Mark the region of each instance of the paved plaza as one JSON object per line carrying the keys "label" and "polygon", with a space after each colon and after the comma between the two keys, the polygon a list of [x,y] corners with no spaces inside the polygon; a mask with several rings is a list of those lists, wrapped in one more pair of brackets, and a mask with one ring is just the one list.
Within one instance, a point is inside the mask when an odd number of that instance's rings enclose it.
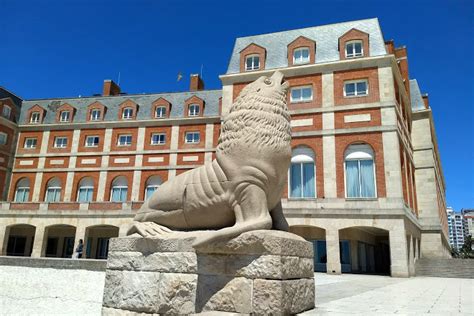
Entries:
{"label": "paved plaza", "polygon": [[329,275],[322,273],[316,273],[316,309],[305,313],[303,315],[438,315],[474,315],[474,279],[437,278],[427,277],[417,277],[406,279],[381,276],[347,274],[341,275]]}

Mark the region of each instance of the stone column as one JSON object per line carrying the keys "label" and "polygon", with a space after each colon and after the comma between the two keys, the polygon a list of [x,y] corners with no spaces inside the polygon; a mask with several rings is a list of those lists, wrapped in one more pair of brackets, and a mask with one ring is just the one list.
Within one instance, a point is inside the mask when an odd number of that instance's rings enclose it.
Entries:
{"label": "stone column", "polygon": [[127,233],[131,226],[132,225],[126,224],[128,225],[125,225],[124,224],[119,227],[119,237],[123,237],[127,236]]}
{"label": "stone column", "polygon": [[341,274],[340,254],[339,243],[339,230],[334,228],[332,229],[328,228],[330,229],[326,229],[326,240],[327,262],[327,273],[332,274]]}
{"label": "stone column", "polygon": [[47,236],[45,236],[47,232],[47,231],[46,227],[42,226],[37,226],[35,232],[33,246],[31,257],[39,258],[40,257],[44,257],[45,255],[45,249],[47,238]]}
{"label": "stone column", "polygon": [[403,223],[398,224],[400,225],[394,226],[389,232],[390,255],[391,257],[391,277],[409,277],[408,263],[407,254],[407,241],[403,225]]}
{"label": "stone column", "polygon": [[74,242],[74,253],[78,245],[80,239],[82,239],[84,244],[82,258],[86,258],[87,241],[86,238],[86,227],[87,226],[78,224],[76,228],[76,230]]}
{"label": "stone column", "polygon": [[171,135],[170,148],[171,154],[170,152],[169,162],[168,181],[176,176],[177,154],[176,151],[178,149],[179,139],[179,126],[172,126]]}
{"label": "stone column", "polygon": [[418,240],[416,237],[414,240],[415,256],[414,254],[415,263],[419,258],[419,250],[418,245],[419,247]]}
{"label": "stone column", "polygon": [[211,162],[212,160],[212,151],[209,151],[213,148],[214,124],[212,123],[210,124],[206,124],[205,146],[206,151],[205,153],[205,157],[204,161],[207,162]]}
{"label": "stone column", "polygon": [[[334,170],[336,169],[335,144],[335,135],[326,135],[322,137],[323,143],[323,164],[324,186],[324,198],[337,198],[336,177]],[[333,72],[329,73],[324,73],[322,76],[322,107],[334,107],[334,89]],[[333,131],[335,126],[334,119],[334,111],[322,113],[322,125],[323,130],[328,130]]]}
{"label": "stone column", "polygon": [[9,233],[10,231],[10,227],[5,225],[0,225],[0,256],[2,256],[6,255],[7,250]]}
{"label": "stone column", "polygon": [[410,235],[409,238],[409,247],[408,252],[409,250],[408,257],[408,261],[409,259],[408,265],[410,277],[415,275],[415,269],[414,262],[415,264],[414,253],[414,246],[413,239],[414,239],[412,235]]}

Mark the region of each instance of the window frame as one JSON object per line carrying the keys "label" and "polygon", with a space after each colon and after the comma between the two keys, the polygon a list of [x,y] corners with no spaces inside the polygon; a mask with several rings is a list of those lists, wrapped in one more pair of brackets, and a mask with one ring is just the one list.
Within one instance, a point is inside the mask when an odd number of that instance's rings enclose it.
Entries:
{"label": "window frame", "polygon": [[[89,203],[93,201],[94,190],[94,186],[80,186],[80,183],[77,190],[77,196],[76,201],[79,203]],[[86,193],[88,196],[89,192],[91,193],[90,198],[90,200],[85,201],[81,201],[80,198],[81,194],[81,190],[86,190]]]}
{"label": "window frame", "polygon": [[[377,183],[377,179],[376,174],[377,176],[376,168],[375,153],[371,147],[367,144],[355,144],[348,146],[344,153],[343,162],[344,184],[344,193],[345,199],[350,200],[373,200],[378,199]],[[363,196],[355,197],[348,197],[347,186],[347,181],[346,162],[347,160],[352,161],[358,161],[358,170],[360,170],[360,160],[371,160],[373,165],[374,189],[374,197],[361,197]],[[371,158],[362,157],[358,158],[353,158],[347,159],[346,156],[348,156],[347,151],[353,146],[358,146],[360,150],[352,149],[356,152],[363,152],[368,155],[371,155]],[[361,195],[362,186],[360,185],[361,181],[360,171],[359,172],[359,194]],[[370,149],[371,153],[365,152]]]}
{"label": "window frame", "polygon": [[[159,105],[161,106],[156,106],[154,116],[159,119],[166,118],[167,114],[167,107],[165,106]],[[160,109],[164,109],[164,111],[159,112],[163,115],[159,116],[158,115],[158,111]]]}
{"label": "window frame", "polygon": [[[95,135],[88,135],[85,140],[84,147],[90,148],[94,148],[99,147],[100,139],[100,137]],[[97,138],[97,144],[95,145],[94,146],[95,142],[93,145],[89,145],[87,140],[91,138]]]}
{"label": "window frame", "polygon": [[[101,109],[100,109],[95,108],[90,110],[90,115],[89,120],[92,121],[99,121],[101,120],[101,116],[102,112]],[[98,117],[96,117],[95,118],[94,113],[98,113]]]}
{"label": "window frame", "polygon": [[[37,147],[37,140],[39,140],[35,137],[26,137],[24,140],[23,148],[26,149],[36,149]],[[27,146],[29,140],[34,140],[34,146]]]}
{"label": "window frame", "polygon": [[8,134],[3,132],[0,132],[0,139],[2,139],[3,137],[4,141],[5,142],[0,142],[0,146],[5,145],[8,143]]}
{"label": "window frame", "polygon": [[[352,80],[347,80],[343,82],[343,94],[344,98],[348,98],[367,97],[369,94],[369,83],[368,79],[356,79]],[[367,85],[366,86],[365,94],[358,94],[357,85],[359,83],[360,83],[363,82]],[[354,84],[354,95],[347,95],[346,86],[346,85],[350,84]]]}
{"label": "window frame", "polygon": [[[68,147],[68,137],[64,136],[56,136],[54,139],[53,148],[63,149]],[[65,140],[65,144],[61,144],[61,146],[58,146],[58,140]]]}
{"label": "window frame", "polygon": [[[112,184],[110,192],[110,202],[117,203],[123,203],[127,201],[128,199],[128,185],[114,185]],[[122,196],[123,191],[126,190],[125,194],[126,192],[125,200],[115,201],[113,200],[114,194],[114,190],[118,190],[116,189],[120,190],[120,196]]]}
{"label": "window frame", "polygon": [[[12,111],[12,108],[9,106],[5,104],[3,106],[2,112],[2,116],[8,119],[10,119]],[[9,113],[6,113],[7,112]]]}
{"label": "window frame", "polygon": [[[133,139],[133,138],[132,134],[119,134],[117,138],[117,146],[122,147],[126,147],[131,146]],[[130,143],[121,143],[120,141],[121,137],[125,137],[130,138]]]}
{"label": "window frame", "polygon": [[[201,105],[194,103],[188,106],[188,117],[195,117],[200,116]],[[195,110],[193,111],[191,110],[196,108],[197,108],[197,113]]]}
{"label": "window frame", "polygon": [[[345,42],[344,46],[345,52],[345,57],[348,59],[364,57],[364,49],[363,40],[351,40],[346,42]],[[355,53],[355,44],[358,44],[356,43],[360,43],[361,47],[361,53],[359,54]],[[352,54],[348,54],[348,47],[349,45],[353,45],[353,50]]]}
{"label": "window frame", "polygon": [[[198,131],[186,131],[184,135],[184,138],[185,144],[199,144],[201,139],[200,136],[200,132]],[[189,134],[193,134],[198,135],[198,138],[195,142],[193,137],[193,141],[189,142],[188,140],[188,136]]]}
{"label": "window frame", "polygon": [[[291,87],[290,90],[290,94],[289,92],[290,98],[290,103],[303,103],[312,102],[314,98],[314,94],[313,87],[312,85],[301,85],[303,86],[299,86]],[[303,94],[301,91],[301,100],[294,100],[292,94],[293,90],[299,90],[303,91],[303,89],[306,89],[309,88],[311,92],[311,98],[308,100],[304,100],[303,98]]]}
{"label": "window frame", "polygon": [[[39,124],[41,120],[41,113],[38,111],[33,111],[32,113],[31,111],[30,118],[30,122],[28,123],[33,124]],[[34,119],[35,118],[37,119]]]}
{"label": "window frame", "polygon": [[[292,55],[293,61],[293,65],[302,65],[310,63],[311,58],[310,55],[310,48],[306,46],[302,46],[304,47],[299,47],[294,49]],[[300,52],[301,51],[307,51],[308,53],[308,55],[307,60],[299,61],[297,60],[295,56],[296,52]],[[303,56],[302,54],[301,56]]]}
{"label": "window frame", "polygon": [[[133,119],[134,113],[134,109],[131,107],[125,107],[122,111],[122,119],[127,120]],[[129,116],[125,114],[129,112],[130,110],[130,116]]]}
{"label": "window frame", "polygon": [[[150,145],[155,146],[161,146],[166,144],[166,133],[152,133],[151,136],[150,141]],[[159,136],[161,138],[162,135],[163,137],[163,142],[156,142],[158,143],[153,142],[154,135],[155,136]]]}
{"label": "window frame", "polygon": [[[15,189],[15,193],[14,202],[17,203],[25,203],[29,201],[30,187],[22,186],[23,187],[18,187]],[[23,194],[22,197],[24,198],[20,201],[21,200],[18,200],[20,189]],[[26,195],[25,194],[26,192]],[[26,197],[26,200],[25,198]]]}
{"label": "window frame", "polygon": [[[61,195],[62,187],[60,186],[50,186],[52,187],[47,187],[45,191],[44,202],[47,203],[56,203],[61,201]],[[48,200],[49,192],[54,190],[54,196],[55,198],[51,201]]]}
{"label": "window frame", "polygon": [[[245,57],[245,63],[244,67],[245,71],[254,71],[259,70],[261,66],[260,55],[258,54],[250,54],[246,56]],[[250,60],[248,59],[252,59],[251,68],[248,68],[247,60]],[[258,67],[255,68],[255,58],[259,59],[258,60]]]}
{"label": "window frame", "polygon": [[[62,124],[63,123],[71,122],[71,111],[67,110],[63,110],[65,111],[61,111],[59,115],[59,120]],[[63,114],[67,114],[67,117],[65,118],[63,118]]]}

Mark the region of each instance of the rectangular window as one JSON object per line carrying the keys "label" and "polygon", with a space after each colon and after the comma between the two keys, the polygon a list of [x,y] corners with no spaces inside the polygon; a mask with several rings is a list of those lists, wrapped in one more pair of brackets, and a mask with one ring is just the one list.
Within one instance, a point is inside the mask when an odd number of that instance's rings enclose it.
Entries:
{"label": "rectangular window", "polygon": [[346,58],[352,58],[364,56],[363,55],[362,41],[352,41],[345,44],[347,45],[345,46],[346,50]]}
{"label": "rectangular window", "polygon": [[86,138],[85,147],[98,147],[99,143],[99,136],[87,136]]}
{"label": "rectangular window", "polygon": [[0,145],[5,145],[7,142],[7,134],[5,133],[1,133],[0,131]]}
{"label": "rectangular window", "polygon": [[252,55],[247,57],[246,56],[245,69],[246,71],[257,70],[260,68],[260,63],[259,56],[257,55]]}
{"label": "rectangular window", "polygon": [[308,163],[292,163],[290,170],[290,198],[315,198],[315,184],[314,163]]}
{"label": "rectangular window", "polygon": [[151,139],[151,145],[161,145],[165,144],[166,140],[166,134],[162,133],[155,133],[157,134],[152,134]]}
{"label": "rectangular window", "polygon": [[15,202],[28,202],[29,196],[29,187],[20,187],[16,189]]}
{"label": "rectangular window", "polygon": [[188,116],[199,116],[200,110],[200,106],[196,104],[193,104],[189,106],[188,111]]}
{"label": "rectangular window", "polygon": [[54,147],[57,148],[66,148],[67,146],[67,137],[55,137],[54,143]]}
{"label": "rectangular window", "polygon": [[293,64],[304,64],[309,63],[310,59],[309,54],[309,48],[307,47],[302,47],[304,48],[299,48],[294,50],[293,53]]}
{"label": "rectangular window", "polygon": [[344,96],[346,97],[350,97],[367,96],[368,94],[368,84],[367,80],[356,80],[352,81],[348,81],[344,82]]}
{"label": "rectangular window", "polygon": [[126,202],[127,200],[128,187],[124,186],[115,186],[112,188],[111,197],[111,201],[114,202]]}
{"label": "rectangular window", "polygon": [[293,103],[304,102],[308,102],[313,100],[313,94],[312,87],[310,86],[305,86],[303,87],[296,87],[291,89],[290,100]]}
{"label": "rectangular window", "polygon": [[130,146],[132,142],[132,135],[119,135],[118,140],[117,146]]}
{"label": "rectangular window", "polygon": [[101,112],[99,109],[92,109],[90,113],[90,120],[93,121],[98,121],[100,120]]}
{"label": "rectangular window", "polygon": [[160,106],[156,108],[155,113],[155,118],[162,118],[166,117],[166,107],[162,106]]}
{"label": "rectangular window", "polygon": [[60,200],[61,188],[59,187],[51,187],[47,188],[45,199],[45,202],[49,203],[52,202],[59,202]]}
{"label": "rectangular window", "polygon": [[24,148],[27,149],[32,149],[36,148],[37,144],[37,138],[26,138],[24,142]]}
{"label": "rectangular window", "polygon": [[4,104],[2,112],[2,116],[8,119],[10,118],[11,112],[11,108],[9,106],[5,105]]}
{"label": "rectangular window", "polygon": [[60,122],[69,122],[70,120],[70,112],[68,111],[62,111],[60,114]]}
{"label": "rectangular window", "polygon": [[30,119],[30,123],[39,123],[40,119],[40,113],[38,112],[33,112],[31,115]]}
{"label": "rectangular window", "polygon": [[191,144],[195,144],[200,142],[200,133],[198,132],[186,132],[185,137],[185,143]]}
{"label": "rectangular window", "polygon": [[123,110],[122,117],[124,119],[132,119],[133,115],[133,109],[131,108],[126,108]]}
{"label": "rectangular window", "polygon": [[346,174],[346,194],[348,198],[372,198],[376,197],[375,186],[374,167],[373,160],[346,160],[345,164]]}
{"label": "rectangular window", "polygon": [[92,201],[93,195],[93,187],[80,187],[78,191],[78,196],[77,201],[80,203],[88,203]]}

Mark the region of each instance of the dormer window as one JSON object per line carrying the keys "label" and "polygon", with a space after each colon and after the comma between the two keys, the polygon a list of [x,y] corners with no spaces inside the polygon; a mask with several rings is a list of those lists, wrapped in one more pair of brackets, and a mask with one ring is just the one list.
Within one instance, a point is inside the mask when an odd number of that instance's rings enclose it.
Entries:
{"label": "dormer window", "polygon": [[32,112],[30,118],[30,123],[31,123],[35,124],[40,122],[40,112]]}
{"label": "dormer window", "polygon": [[131,108],[124,108],[123,112],[122,113],[122,119],[132,119],[133,117],[133,109]]}
{"label": "dormer window", "polygon": [[248,71],[258,70],[260,67],[260,59],[259,55],[255,55],[257,54],[253,55],[250,55],[246,57],[245,62],[245,70]]}
{"label": "dormer window", "polygon": [[346,42],[345,46],[346,58],[351,58],[362,57],[363,55],[363,45],[361,40],[356,40],[358,41],[352,41]]}
{"label": "dormer window", "polygon": [[4,104],[2,112],[2,116],[8,119],[10,118],[11,112],[11,108],[9,106],[5,105]]}
{"label": "dormer window", "polygon": [[308,47],[300,47],[302,48],[298,48],[293,51],[293,64],[305,64],[310,62],[310,51]]}
{"label": "dormer window", "polygon": [[69,122],[70,120],[70,111],[62,111],[60,114],[60,122]]}
{"label": "dormer window", "polygon": [[7,144],[7,134],[2,132],[0,132],[0,145],[4,145]]}
{"label": "dormer window", "polygon": [[193,104],[189,106],[188,111],[188,116],[199,116],[200,112],[200,106],[196,104]]}
{"label": "dormer window", "polygon": [[101,113],[100,109],[92,109],[90,112],[90,121],[99,121],[101,117]]}
{"label": "dormer window", "polygon": [[166,116],[166,107],[164,106],[158,106],[157,108],[156,106],[155,113],[155,118],[165,118]]}

